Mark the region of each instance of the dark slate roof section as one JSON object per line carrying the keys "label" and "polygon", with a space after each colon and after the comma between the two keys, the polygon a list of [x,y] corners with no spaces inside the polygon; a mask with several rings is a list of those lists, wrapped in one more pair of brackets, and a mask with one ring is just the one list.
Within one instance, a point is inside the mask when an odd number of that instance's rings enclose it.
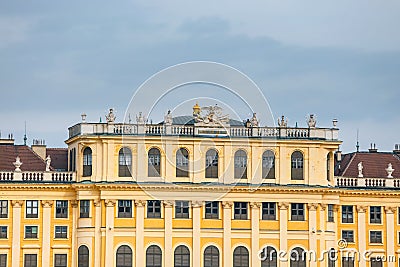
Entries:
{"label": "dark slate roof section", "polygon": [[[30,147],[23,145],[0,144],[0,171],[14,171],[15,169],[13,162],[15,162],[17,156],[19,156],[22,163],[24,164],[20,167],[22,171],[45,171],[46,167],[45,161],[38,156]],[[52,167],[51,170],[55,170]]]}
{"label": "dark slate roof section", "polygon": [[358,177],[358,163],[361,162],[363,163],[363,176],[366,178],[387,178],[387,173],[385,169],[387,168],[390,162],[394,171],[391,175],[395,178],[400,178],[400,160],[399,156],[393,153],[389,152],[353,152],[355,153],[346,154],[342,156],[342,160],[340,163],[340,171],[338,168],[338,162],[336,162],[335,171],[335,176],[352,177]]}
{"label": "dark slate roof section", "polygon": [[[173,124],[176,125],[194,125],[195,121],[194,117],[192,116],[176,116],[178,117],[173,117]],[[230,120],[230,125],[233,126],[245,126],[245,123],[237,120],[231,119]],[[162,124],[164,123],[163,121],[158,124]]]}
{"label": "dark slate roof section", "polygon": [[46,149],[47,155],[50,155],[51,161],[51,167],[58,171],[67,171],[68,167],[68,149],[66,148],[48,148]]}

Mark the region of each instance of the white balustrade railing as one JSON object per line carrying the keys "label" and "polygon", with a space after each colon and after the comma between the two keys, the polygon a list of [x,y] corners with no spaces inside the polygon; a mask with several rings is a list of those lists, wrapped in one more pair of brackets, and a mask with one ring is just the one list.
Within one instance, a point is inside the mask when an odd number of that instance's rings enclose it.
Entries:
{"label": "white balustrade railing", "polygon": [[62,183],[69,182],[76,182],[76,172],[46,172],[34,171],[12,172],[6,172],[2,171],[0,174],[0,182],[30,182],[34,183],[41,182],[58,182]]}
{"label": "white balustrade railing", "polygon": [[[195,126],[193,125],[174,125],[152,124],[139,124],[107,123],[79,123],[69,128],[69,138],[80,135],[101,134],[128,135],[141,135],[145,134],[150,135],[179,135],[192,136],[209,131],[211,128]],[[255,127],[249,128],[242,126],[244,127],[233,127],[221,128],[229,135],[233,137],[254,137],[277,138],[306,139],[338,140],[338,128],[306,128],[270,127]],[[211,130],[218,131],[215,127]]]}
{"label": "white balustrade railing", "polygon": [[400,179],[394,178],[369,178],[361,177],[357,178],[341,177],[335,177],[335,185],[339,187],[356,187],[377,188],[400,188]]}

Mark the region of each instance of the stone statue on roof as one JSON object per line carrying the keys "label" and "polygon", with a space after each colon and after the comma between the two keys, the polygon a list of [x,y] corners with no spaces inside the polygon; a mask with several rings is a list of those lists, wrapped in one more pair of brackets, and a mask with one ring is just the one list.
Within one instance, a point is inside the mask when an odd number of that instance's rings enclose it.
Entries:
{"label": "stone statue on roof", "polygon": [[316,126],[316,119],[314,114],[310,114],[308,120],[307,119],[307,123],[309,127],[310,128],[315,128]]}
{"label": "stone statue on roof", "polygon": [[13,164],[15,166],[15,170],[16,172],[20,172],[21,170],[20,168],[23,163],[20,161],[20,157],[18,156],[17,155],[16,160]]}
{"label": "stone statue on roof", "polygon": [[50,171],[51,158],[50,155],[48,155],[45,160],[46,164],[46,169],[45,170],[46,172]]}
{"label": "stone statue on roof", "polygon": [[106,116],[105,115],[107,123],[114,123],[116,118],[113,108],[111,108],[110,107],[109,112]]}
{"label": "stone statue on roof", "polygon": [[282,114],[281,119],[280,121],[278,117],[278,126],[283,128],[287,127],[288,122],[287,118],[285,121],[285,116],[283,115]]}
{"label": "stone statue on roof", "polygon": [[172,125],[173,121],[172,115],[170,110],[168,110],[168,111],[164,118],[164,124],[167,125]]}
{"label": "stone statue on roof", "polygon": [[387,178],[393,178],[392,173],[393,173],[395,169],[394,170],[391,163],[389,163],[387,168],[385,169],[388,175],[387,174]]}
{"label": "stone statue on roof", "polygon": [[259,122],[257,118],[256,113],[253,113],[253,115],[251,119],[250,118],[251,126],[253,127],[257,127],[259,126]]}
{"label": "stone statue on roof", "polygon": [[362,178],[363,176],[364,178],[363,173],[363,164],[364,163],[360,162],[358,164],[358,177]]}
{"label": "stone statue on roof", "polygon": [[204,126],[218,126],[226,124],[230,123],[229,122],[229,115],[224,115],[222,112],[222,108],[220,107],[216,104],[217,105],[205,107],[201,107],[201,112],[195,116],[195,120],[197,124],[198,123],[204,124]]}

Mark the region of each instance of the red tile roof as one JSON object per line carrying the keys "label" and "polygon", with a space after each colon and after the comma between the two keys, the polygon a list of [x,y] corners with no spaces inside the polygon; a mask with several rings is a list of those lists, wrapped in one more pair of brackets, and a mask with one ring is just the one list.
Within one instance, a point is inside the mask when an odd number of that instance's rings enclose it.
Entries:
{"label": "red tile roof", "polygon": [[0,171],[14,171],[15,167],[13,163],[18,155],[20,157],[20,161],[23,163],[20,167],[22,171],[45,171],[46,167],[45,161],[38,156],[30,147],[24,145],[2,144],[0,146]]}
{"label": "red tile roof", "polygon": [[[390,162],[394,171],[391,175],[395,178],[400,178],[400,159],[399,155],[393,153],[387,152],[357,152],[353,153],[342,155],[342,162],[336,162],[335,171],[335,176],[352,177],[358,177],[358,163],[362,161],[363,169],[362,173],[364,177],[369,178],[384,178],[388,175],[385,169],[387,168]],[[338,167],[340,163],[340,170]]]}

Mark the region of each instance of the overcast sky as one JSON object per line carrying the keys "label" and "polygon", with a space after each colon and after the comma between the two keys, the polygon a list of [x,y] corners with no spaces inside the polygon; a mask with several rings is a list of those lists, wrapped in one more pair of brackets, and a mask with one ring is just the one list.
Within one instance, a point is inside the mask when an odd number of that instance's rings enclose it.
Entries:
{"label": "overcast sky", "polygon": [[317,115],[317,125],[330,127],[332,118],[338,118],[343,142],[342,150],[347,152],[355,149],[356,133],[359,128],[361,148],[365,151],[371,142],[376,143],[379,149],[389,151],[400,141],[400,116],[398,110],[400,98],[400,1],[255,1],[238,4],[232,1],[47,1],[0,1],[0,130],[3,138],[12,131],[18,143],[22,143],[24,122],[27,122],[29,145],[33,138],[46,139],[48,146],[64,146],[68,127],[80,121],[80,114],[85,111],[89,121],[99,121],[111,106],[117,110],[117,120],[121,120],[134,91],[151,75],[169,66],[188,61],[203,60],[220,62],[234,67],[248,75],[261,89],[268,101],[274,116],[286,115],[291,125],[305,126],[306,115],[312,113]]}

